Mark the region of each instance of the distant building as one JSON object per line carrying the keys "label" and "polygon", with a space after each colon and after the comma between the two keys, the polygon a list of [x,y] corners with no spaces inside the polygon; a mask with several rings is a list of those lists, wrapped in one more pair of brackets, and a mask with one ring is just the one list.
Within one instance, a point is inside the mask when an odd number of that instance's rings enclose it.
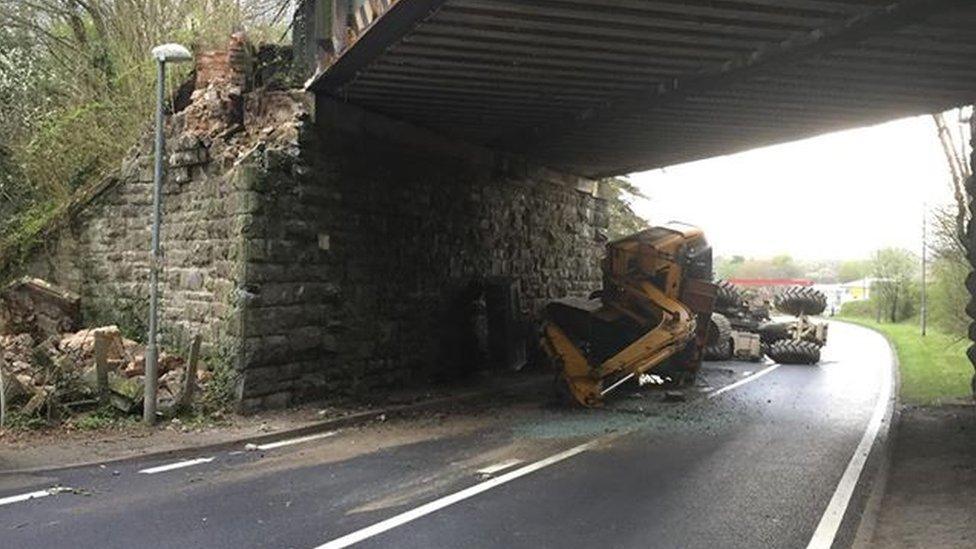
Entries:
{"label": "distant building", "polygon": [[828,311],[838,311],[842,305],[849,302],[866,300],[870,298],[872,284],[879,280],[875,278],[864,278],[846,283],[824,284],[818,284],[814,287],[824,294],[827,299]]}
{"label": "distant building", "polygon": [[845,303],[849,301],[857,301],[870,299],[871,286],[880,279],[874,278],[864,278],[838,285],[843,291],[841,303]]}

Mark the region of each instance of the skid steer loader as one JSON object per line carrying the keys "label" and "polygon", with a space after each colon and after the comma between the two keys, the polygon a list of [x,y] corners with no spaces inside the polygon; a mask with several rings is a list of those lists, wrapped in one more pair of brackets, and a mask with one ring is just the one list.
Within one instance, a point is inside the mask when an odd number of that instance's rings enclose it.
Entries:
{"label": "skid steer loader", "polygon": [[648,229],[608,244],[606,256],[602,263],[603,285],[589,300],[563,299],[547,305],[541,344],[557,373],[557,384],[565,396],[584,406],[600,406],[605,395],[629,380],[647,382],[649,370],[679,382],[693,379],[701,365],[701,354],[715,297],[715,287],[712,283],[712,253],[702,231],[690,225],[673,222],[666,225]]}

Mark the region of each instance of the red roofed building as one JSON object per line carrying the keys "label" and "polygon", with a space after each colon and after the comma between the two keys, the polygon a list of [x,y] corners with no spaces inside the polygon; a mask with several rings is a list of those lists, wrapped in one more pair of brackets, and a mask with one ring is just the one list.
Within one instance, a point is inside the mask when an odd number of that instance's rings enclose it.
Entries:
{"label": "red roofed building", "polygon": [[732,278],[727,281],[737,286],[748,287],[765,287],[788,286],[811,286],[815,283],[810,279],[796,278]]}

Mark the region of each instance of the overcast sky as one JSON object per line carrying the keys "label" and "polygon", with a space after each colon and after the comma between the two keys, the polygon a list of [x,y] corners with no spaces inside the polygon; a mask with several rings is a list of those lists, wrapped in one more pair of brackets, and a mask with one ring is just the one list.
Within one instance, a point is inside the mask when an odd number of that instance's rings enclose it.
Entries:
{"label": "overcast sky", "polygon": [[760,258],[787,253],[798,259],[864,259],[879,247],[898,246],[914,250],[920,247],[923,202],[931,204],[952,202],[951,180],[932,118],[924,116],[858,129],[632,175],[631,179],[650,197],[633,205],[636,212],[654,223],[678,220],[702,226],[717,255],[739,255]]}

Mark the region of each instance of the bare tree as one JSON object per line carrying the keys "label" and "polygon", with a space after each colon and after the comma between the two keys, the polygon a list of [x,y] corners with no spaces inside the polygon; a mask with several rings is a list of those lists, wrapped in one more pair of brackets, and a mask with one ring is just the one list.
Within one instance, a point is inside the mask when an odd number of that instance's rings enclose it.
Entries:
{"label": "bare tree", "polygon": [[[967,180],[973,175],[969,161],[966,147],[967,147],[966,125],[960,122],[957,132],[953,132],[947,122],[943,113],[933,115],[944,154],[951,173],[955,207],[955,234],[960,244],[965,248],[965,241],[966,223],[968,219],[968,211],[965,187]],[[960,109],[960,120],[964,111]]]}

